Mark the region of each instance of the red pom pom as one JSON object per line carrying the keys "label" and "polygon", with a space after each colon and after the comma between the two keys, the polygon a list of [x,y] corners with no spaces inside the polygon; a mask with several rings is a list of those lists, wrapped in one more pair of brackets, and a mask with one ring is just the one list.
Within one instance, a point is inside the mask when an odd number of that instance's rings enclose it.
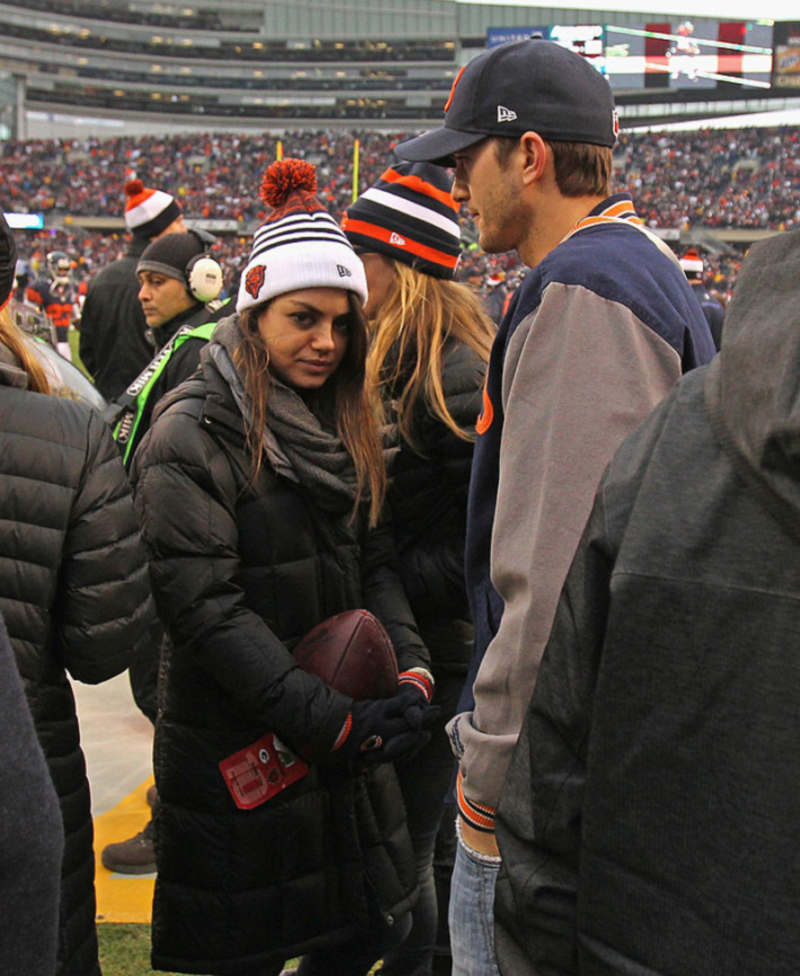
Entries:
{"label": "red pom pom", "polygon": [[260,197],[266,204],[274,209],[282,207],[293,192],[303,192],[314,194],[317,189],[316,171],[313,165],[306,161],[290,158],[272,163],[267,169],[263,177],[259,190]]}
{"label": "red pom pom", "polygon": [[124,188],[126,195],[132,198],[140,194],[145,190],[144,185],[141,179],[133,179],[126,184]]}

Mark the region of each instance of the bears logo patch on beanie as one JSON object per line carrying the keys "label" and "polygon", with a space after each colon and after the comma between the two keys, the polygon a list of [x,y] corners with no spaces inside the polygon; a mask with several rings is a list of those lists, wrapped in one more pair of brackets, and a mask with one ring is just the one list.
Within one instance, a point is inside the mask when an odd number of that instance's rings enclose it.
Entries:
{"label": "bears logo patch on beanie", "polygon": [[367,298],[366,278],[363,265],[335,220],[316,197],[317,181],[313,164],[297,159],[287,158],[271,165],[265,172],[260,188],[260,197],[272,210],[265,222],[256,232],[247,265],[241,277],[236,309],[240,312],[291,291],[319,287],[332,287],[353,291],[364,304]]}
{"label": "bears logo patch on beanie", "polygon": [[401,162],[387,169],[375,184],[363,193],[347,211],[342,223],[342,228],[353,246],[383,253],[432,277],[452,279],[460,253],[460,230],[457,204],[450,193],[451,181],[443,169],[428,163]]}
{"label": "bears logo patch on beanie", "polygon": [[146,188],[140,179],[135,179],[128,182],[125,186],[126,203],[125,210],[126,225],[135,237],[149,239],[161,233],[181,215],[181,210],[172,195],[160,190]]}

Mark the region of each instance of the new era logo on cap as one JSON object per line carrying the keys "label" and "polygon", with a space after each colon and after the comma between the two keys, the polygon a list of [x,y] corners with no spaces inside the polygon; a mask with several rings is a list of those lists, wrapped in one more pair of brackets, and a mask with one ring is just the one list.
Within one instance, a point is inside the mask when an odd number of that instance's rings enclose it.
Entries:
{"label": "new era logo on cap", "polygon": [[498,122],[509,122],[517,119],[517,113],[501,105],[497,105],[497,118]]}
{"label": "new era logo on cap", "polygon": [[395,232],[392,232],[390,236],[390,244],[401,246],[405,246],[406,242],[405,239]]}
{"label": "new era logo on cap", "polygon": [[348,268],[340,264],[337,264],[337,270],[340,277],[352,277],[352,271]]}

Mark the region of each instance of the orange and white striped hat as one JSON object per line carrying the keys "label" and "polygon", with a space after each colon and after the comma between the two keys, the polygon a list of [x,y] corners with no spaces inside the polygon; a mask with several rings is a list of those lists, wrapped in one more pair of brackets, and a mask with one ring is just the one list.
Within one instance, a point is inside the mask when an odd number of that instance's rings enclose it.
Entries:
{"label": "orange and white striped hat", "polygon": [[149,239],[155,237],[181,216],[182,211],[172,195],[160,190],[146,188],[140,179],[134,179],[125,184],[126,199],[125,216],[126,225],[135,237]]}
{"label": "orange and white striped hat", "polygon": [[357,249],[379,252],[413,267],[423,273],[438,278],[453,279],[460,252],[460,230],[458,218],[458,206],[451,196],[451,181],[444,169],[431,164],[401,162],[388,168],[373,186],[366,190],[347,211],[341,225],[351,244]]}

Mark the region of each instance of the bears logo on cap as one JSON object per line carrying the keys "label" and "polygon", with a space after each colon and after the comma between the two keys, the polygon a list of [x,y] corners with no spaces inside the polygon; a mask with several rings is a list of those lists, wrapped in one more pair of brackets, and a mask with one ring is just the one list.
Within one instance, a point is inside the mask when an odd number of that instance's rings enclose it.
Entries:
{"label": "bears logo on cap", "polygon": [[245,277],[245,291],[255,300],[257,299],[265,280],[265,275],[266,269],[264,265],[258,265],[247,270]]}

